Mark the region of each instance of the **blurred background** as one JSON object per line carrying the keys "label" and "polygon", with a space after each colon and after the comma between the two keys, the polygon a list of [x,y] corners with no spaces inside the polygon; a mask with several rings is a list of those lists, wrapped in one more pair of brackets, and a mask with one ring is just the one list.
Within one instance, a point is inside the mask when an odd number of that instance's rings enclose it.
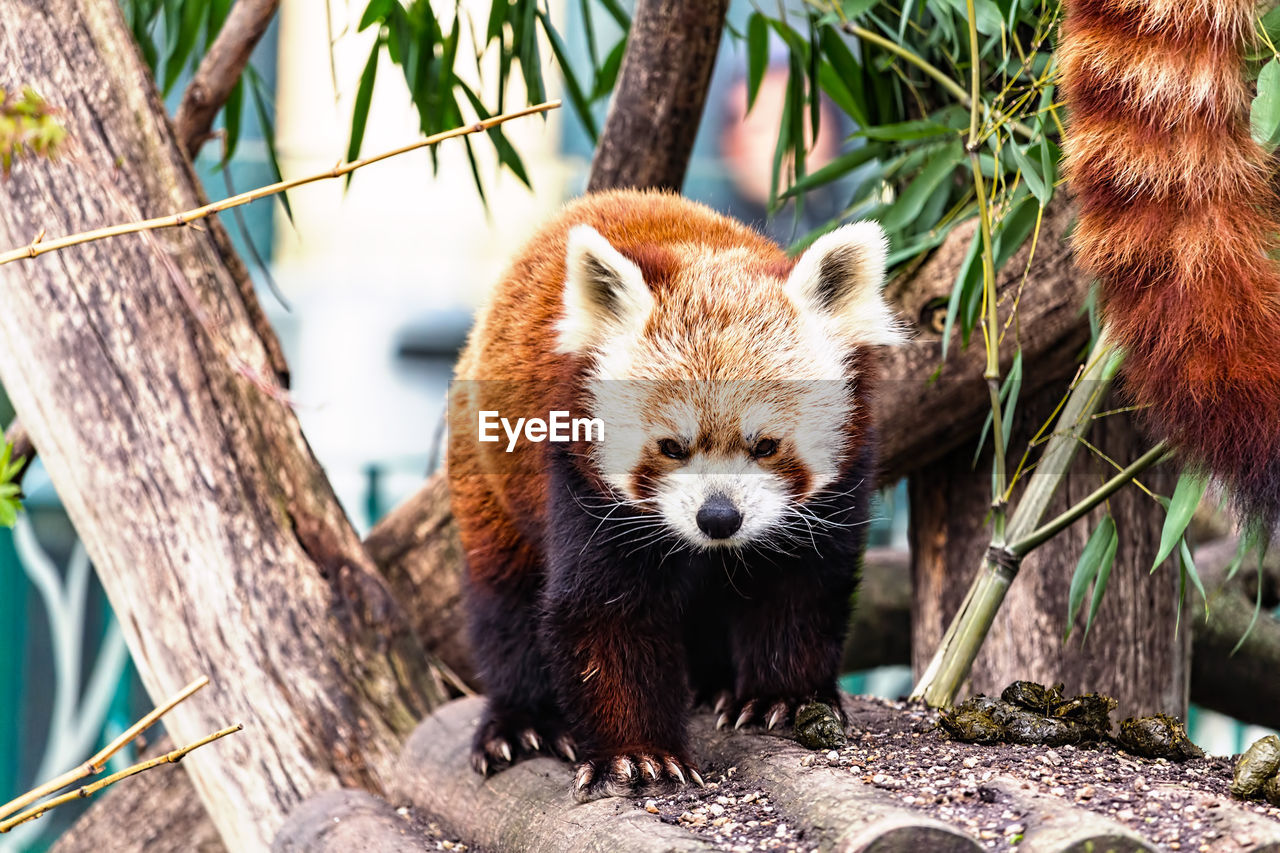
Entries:
{"label": "blurred background", "polygon": [[[584,189],[593,143],[581,119],[568,108],[507,125],[507,136],[523,158],[531,188],[499,165],[489,144],[473,148],[487,197],[481,201],[464,146],[448,142],[438,150],[438,169],[423,150],[358,171],[348,187],[334,180],[291,192],[291,218],[272,200],[244,207],[240,224],[223,215],[255,277],[293,373],[293,399],[309,439],[354,523],[363,532],[417,488],[442,457],[442,422],[452,365],[475,310],[516,249],[552,211]],[[0,802],[71,766],[150,708],[100,590],[52,489],[38,465],[27,477],[28,511],[12,532],[0,528]],[[320,171],[347,157],[353,107],[377,28],[357,31],[363,4],[286,0],[252,60],[262,89],[274,103],[276,159],[286,178]],[[800,218],[791,209],[766,217],[770,175],[785,82],[785,52],[777,51],[749,117],[746,108],[746,57],[742,39],[724,38],[684,192],[790,242],[840,212],[819,194],[810,197]],[[215,198],[275,180],[262,119],[247,110],[230,168],[222,171],[216,144],[207,145],[198,163],[209,196]],[[362,150],[370,154],[419,137],[419,119],[402,75],[384,55],[376,76]],[[1192,710],[1191,737],[1212,753],[1234,753],[1264,732],[1211,713]],[[590,65],[584,3],[550,3],[570,64]],[[901,487],[882,496],[871,543],[906,548],[905,501]],[[77,813],[67,808],[0,841],[0,850],[43,849]],[[895,698],[911,688],[908,667],[849,675],[846,688]],[[813,170],[849,147],[845,113],[833,111],[810,149]],[[590,36],[601,45],[615,45],[621,33],[607,16],[597,15]],[[752,7],[735,1],[729,24],[741,30]],[[508,95],[512,105],[525,102],[517,79]],[[480,21],[489,4],[466,3]],[[604,120],[604,99],[595,104],[597,127]],[[174,106],[183,86],[171,89]]]}

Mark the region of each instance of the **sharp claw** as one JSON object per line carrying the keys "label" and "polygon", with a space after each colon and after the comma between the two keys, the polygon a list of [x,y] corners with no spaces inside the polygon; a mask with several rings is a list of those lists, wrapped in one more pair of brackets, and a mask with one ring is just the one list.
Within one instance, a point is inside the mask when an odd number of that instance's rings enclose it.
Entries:
{"label": "sharp claw", "polygon": [[751,720],[754,715],[754,702],[749,702],[742,710],[737,719],[734,725],[735,730],[739,730]]}
{"label": "sharp claw", "polygon": [[689,767],[689,774],[694,782],[698,785],[699,788],[705,788],[706,786],[703,779],[695,768]]}
{"label": "sharp claw", "polygon": [[771,730],[786,718],[788,708],[783,703],[778,703],[770,712],[766,725],[766,730]]}
{"label": "sharp claw", "polygon": [[731,703],[732,699],[731,695],[726,691],[720,693],[714,705],[714,712],[721,715],[725,715]]}
{"label": "sharp claw", "polygon": [[659,776],[659,768],[657,764],[652,758],[645,756],[640,763],[641,773],[651,781],[656,781]]}
{"label": "sharp claw", "polygon": [[584,763],[578,769],[576,773],[574,787],[576,792],[582,792],[592,781],[594,774],[594,767],[589,763]]}
{"label": "sharp claw", "polygon": [[498,749],[498,751],[505,761],[510,762],[513,760],[513,754],[510,746],[505,740],[500,742]]}
{"label": "sharp claw", "polygon": [[671,759],[667,759],[665,763],[666,769],[669,774],[674,777],[682,784],[686,784],[686,778],[678,763]]}
{"label": "sharp claw", "polygon": [[488,776],[488,760],[486,756],[481,754],[473,759],[473,767],[481,776]]}
{"label": "sharp claw", "polygon": [[541,740],[534,730],[530,729],[524,731],[521,736],[522,743],[531,751],[539,751],[541,748]]}
{"label": "sharp claw", "polygon": [[556,746],[559,752],[567,758],[570,762],[576,761],[576,752],[572,743],[567,737],[562,736],[556,740]]}
{"label": "sharp claw", "polygon": [[633,778],[634,772],[634,766],[632,761],[628,758],[624,756],[619,756],[614,763],[614,772],[624,779],[629,780]]}
{"label": "sharp claw", "polygon": [[730,723],[730,715],[726,712],[720,714],[716,722],[715,726],[717,730],[722,730]]}

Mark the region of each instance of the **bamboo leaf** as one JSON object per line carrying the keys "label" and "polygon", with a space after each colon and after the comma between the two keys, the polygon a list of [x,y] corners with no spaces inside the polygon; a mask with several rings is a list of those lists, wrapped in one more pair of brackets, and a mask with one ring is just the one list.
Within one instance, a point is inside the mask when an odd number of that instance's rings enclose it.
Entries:
{"label": "bamboo leaf", "polygon": [[545,12],[538,10],[539,20],[551,46],[552,52],[563,73],[566,90],[570,103],[586,130],[593,144],[597,142],[599,133],[594,117],[591,112],[590,105],[570,64],[566,48]]}
{"label": "bamboo leaf", "polygon": [[1206,592],[1197,570],[1185,536],[1180,539],[1179,550],[1181,564],[1184,570],[1201,596],[1205,607],[1205,615],[1207,620],[1209,612]]}
{"label": "bamboo leaf", "polygon": [[896,232],[918,217],[925,203],[936,188],[952,175],[956,166],[964,157],[963,146],[958,138],[939,150],[894,202],[881,220],[882,227],[889,232]]}
{"label": "bamboo leaf", "polygon": [[[527,187],[532,188],[530,180],[520,157],[503,132],[500,126],[495,126],[486,132],[495,146],[500,163],[507,166],[517,178]],[[474,91],[459,81],[458,86],[471,103],[473,108],[481,119],[488,119],[491,115]]]}
{"label": "bamboo leaf", "polygon": [[523,10],[522,15],[521,32],[523,36],[514,42],[518,47],[521,70],[529,102],[538,103],[545,100],[545,89],[542,78],[540,54],[534,24],[537,4],[536,0],[519,0]]}
{"label": "bamboo leaf", "polygon": [[828,63],[819,66],[819,84],[836,103],[850,115],[860,128],[869,125],[868,106],[865,97],[865,80],[862,66],[841,36],[833,28],[824,28],[819,34],[819,46]]}
{"label": "bamboo leaf", "polygon": [[486,30],[486,46],[496,39],[501,39],[504,25],[507,20],[510,9],[510,0],[492,0]]}
{"label": "bamboo leaf", "polygon": [[968,251],[958,270],[956,280],[950,292],[942,339],[942,360],[946,360],[954,324],[959,315],[961,305],[971,300],[970,292],[981,282],[981,229],[975,229]]}
{"label": "bamboo leaf", "polygon": [[1255,608],[1249,624],[1238,641],[1229,653],[1233,656],[1241,648],[1253,631],[1262,610],[1262,597],[1265,586],[1263,559],[1263,554],[1259,553],[1257,572],[1256,585]]}
{"label": "bamboo leaf", "polygon": [[1075,622],[1083,605],[1085,594],[1090,585],[1095,582],[1107,553],[1116,538],[1116,529],[1114,520],[1109,514],[1100,522],[1091,535],[1079,558],[1070,583],[1068,598],[1067,628],[1063,638],[1064,642],[1069,638]]}
{"label": "bamboo leaf", "polygon": [[166,36],[174,39],[171,52],[166,56],[163,92],[167,95],[183,71],[194,47],[202,25],[209,10],[208,2],[189,1],[182,3],[182,14],[176,35]]}
{"label": "bamboo leaf", "polygon": [[1251,129],[1254,140],[1260,144],[1273,149],[1280,141],[1280,60],[1273,58],[1264,65],[1259,74],[1257,82],[1257,94],[1252,103],[1251,116]]}
{"label": "bamboo leaf", "polygon": [[1089,611],[1086,620],[1085,637],[1087,637],[1100,607],[1114,562],[1118,547],[1118,536],[1115,532],[1113,520],[1112,525],[1113,530],[1110,542],[1099,566],[1097,576],[1094,581],[1092,598]]}
{"label": "bamboo leaf", "polygon": [[591,100],[594,101],[606,96],[612,91],[615,85],[622,60],[625,54],[627,43],[625,38],[618,42],[608,55],[603,64],[597,72],[592,91]]}
{"label": "bamboo leaf", "polygon": [[850,20],[855,20],[863,15],[876,5],[879,0],[845,0],[842,4],[842,11],[845,17]]}
{"label": "bamboo leaf", "polygon": [[1168,501],[1166,518],[1163,526],[1159,550],[1151,570],[1154,571],[1177,547],[1208,485],[1208,474],[1186,469],[1180,476],[1173,495]]}
{"label": "bamboo leaf", "polygon": [[826,165],[796,181],[781,197],[786,198],[834,182],[860,166],[883,154],[883,147],[872,144],[866,144],[840,155]]}
{"label": "bamboo leaf", "polygon": [[370,0],[359,22],[357,32],[362,31],[376,23],[380,23],[385,20],[390,13],[390,7],[397,0]]}
{"label": "bamboo leaf", "polygon": [[922,119],[863,128],[856,134],[870,139],[892,141],[918,140],[957,134],[954,129],[931,119]]}
{"label": "bamboo leaf", "polygon": [[[361,76],[354,103],[351,134],[348,146],[346,159],[351,162],[358,158],[360,152],[368,118],[370,104],[375,81],[380,50],[380,44],[375,42]],[[354,171],[346,176],[346,185],[349,186]]]}
{"label": "bamboo leaf", "polygon": [[229,94],[222,111],[226,138],[223,156],[223,168],[227,168],[237,148],[241,133],[244,87],[243,75],[236,83]]}
{"label": "bamboo leaf", "polygon": [[1028,188],[1037,199],[1042,207],[1048,205],[1052,197],[1052,184],[1046,185],[1045,181],[1038,168],[1024,151],[1022,146],[1015,143],[1008,146]]}
{"label": "bamboo leaf", "polygon": [[758,12],[753,12],[747,22],[747,61],[748,111],[753,106],[768,63],[768,25],[763,15]]}
{"label": "bamboo leaf", "polygon": [[[283,182],[275,141],[275,131],[273,121],[267,107],[263,81],[253,66],[249,65],[247,70],[251,84],[250,91],[259,121],[268,155],[268,164],[271,171],[273,182]],[[291,206],[286,192],[281,192],[279,197],[286,216],[292,225],[293,222]]]}

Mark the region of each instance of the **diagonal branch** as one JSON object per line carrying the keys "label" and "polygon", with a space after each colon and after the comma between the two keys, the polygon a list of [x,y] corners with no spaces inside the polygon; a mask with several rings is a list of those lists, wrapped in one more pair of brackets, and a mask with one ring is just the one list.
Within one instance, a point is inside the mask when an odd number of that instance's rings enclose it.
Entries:
{"label": "diagonal branch", "polygon": [[214,118],[226,102],[249,61],[251,54],[268,27],[279,5],[279,0],[237,0],[185,91],[174,120],[176,135],[187,156],[193,160],[203,144],[211,135],[210,131]]}

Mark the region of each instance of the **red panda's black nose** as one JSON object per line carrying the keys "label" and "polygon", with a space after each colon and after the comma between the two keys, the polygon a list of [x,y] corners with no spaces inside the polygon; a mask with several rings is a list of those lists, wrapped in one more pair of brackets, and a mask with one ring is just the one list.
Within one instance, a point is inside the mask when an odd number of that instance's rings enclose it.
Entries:
{"label": "red panda's black nose", "polygon": [[698,511],[696,517],[697,526],[711,539],[724,539],[730,537],[741,527],[742,515],[728,498],[722,495],[717,494],[709,497]]}

